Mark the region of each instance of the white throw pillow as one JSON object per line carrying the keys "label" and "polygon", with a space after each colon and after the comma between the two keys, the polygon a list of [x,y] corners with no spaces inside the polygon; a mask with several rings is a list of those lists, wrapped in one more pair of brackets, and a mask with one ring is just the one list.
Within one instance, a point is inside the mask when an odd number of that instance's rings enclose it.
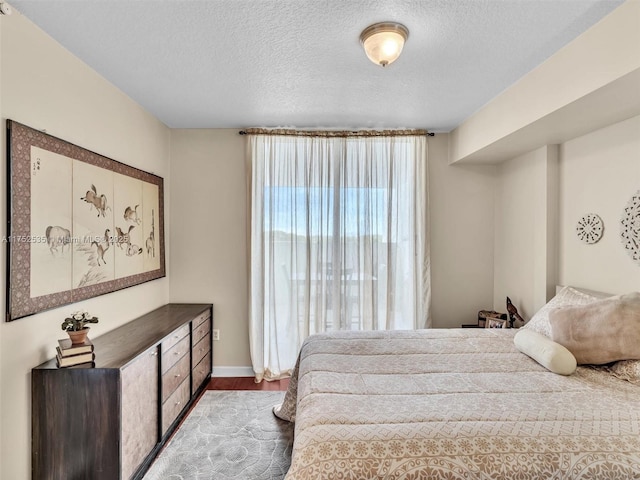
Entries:
{"label": "white throw pillow", "polygon": [[531,330],[551,338],[551,329],[549,321],[549,312],[554,309],[568,306],[585,305],[589,304],[602,298],[602,297],[582,292],[568,286],[565,286],[525,324],[522,328]]}
{"label": "white throw pillow", "polygon": [[514,343],[517,349],[530,357],[553,373],[564,375],[570,375],[576,370],[577,364],[576,359],[568,349],[537,332],[530,330],[520,329],[514,337]]}

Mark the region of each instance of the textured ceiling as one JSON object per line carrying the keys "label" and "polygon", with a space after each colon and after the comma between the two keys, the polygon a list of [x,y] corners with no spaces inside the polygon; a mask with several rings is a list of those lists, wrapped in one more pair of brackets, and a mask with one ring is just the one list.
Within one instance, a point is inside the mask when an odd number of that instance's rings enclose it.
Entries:
{"label": "textured ceiling", "polygon": [[[509,86],[623,2],[615,0],[177,0],[9,0],[12,6],[171,128],[222,128],[274,126],[345,128],[427,128],[434,131],[450,131]],[[379,21],[401,21],[411,32],[401,57],[385,70],[368,61],[359,43],[359,34],[366,26]]]}

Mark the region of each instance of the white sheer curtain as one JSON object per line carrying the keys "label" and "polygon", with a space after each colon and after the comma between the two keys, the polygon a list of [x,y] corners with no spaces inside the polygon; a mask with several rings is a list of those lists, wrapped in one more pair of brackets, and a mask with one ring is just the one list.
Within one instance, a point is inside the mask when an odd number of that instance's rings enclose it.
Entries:
{"label": "white sheer curtain", "polygon": [[333,330],[412,329],[429,327],[430,284],[427,177],[427,144],[425,136],[315,137],[259,134],[247,137],[251,167],[250,341],[252,361],[257,380],[280,378],[291,374],[301,342],[310,334]]}

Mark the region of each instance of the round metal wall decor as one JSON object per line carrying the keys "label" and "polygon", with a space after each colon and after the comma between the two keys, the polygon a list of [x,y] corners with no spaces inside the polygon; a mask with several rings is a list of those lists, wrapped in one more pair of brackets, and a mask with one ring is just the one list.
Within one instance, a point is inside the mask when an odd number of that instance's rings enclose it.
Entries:
{"label": "round metal wall decor", "polygon": [[640,265],[640,189],[631,198],[624,209],[621,221],[621,238],[623,245],[633,260]]}
{"label": "round metal wall decor", "polygon": [[590,244],[597,243],[602,237],[604,230],[604,225],[602,219],[596,214],[589,213],[580,218],[576,227],[576,233],[579,239],[585,243]]}

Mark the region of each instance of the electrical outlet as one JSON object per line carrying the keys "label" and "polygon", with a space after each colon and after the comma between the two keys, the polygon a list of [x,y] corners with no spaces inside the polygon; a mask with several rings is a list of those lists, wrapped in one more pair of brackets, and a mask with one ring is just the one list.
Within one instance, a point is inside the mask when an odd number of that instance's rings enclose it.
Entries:
{"label": "electrical outlet", "polygon": [[219,341],[220,339],[220,330],[218,329],[213,329],[213,341]]}

